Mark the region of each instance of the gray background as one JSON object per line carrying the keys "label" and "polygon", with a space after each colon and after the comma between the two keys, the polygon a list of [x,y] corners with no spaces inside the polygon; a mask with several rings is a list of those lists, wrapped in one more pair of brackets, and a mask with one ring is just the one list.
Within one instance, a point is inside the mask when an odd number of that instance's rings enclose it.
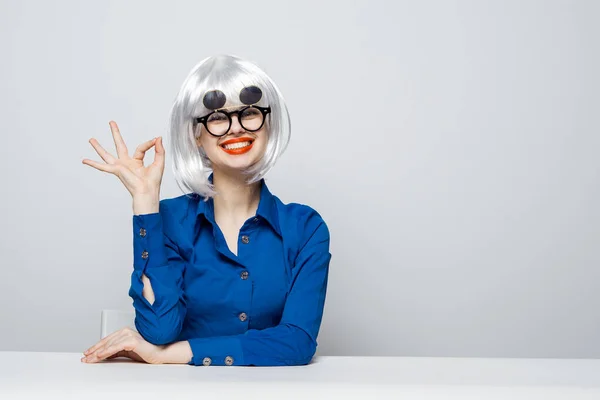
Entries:
{"label": "gray background", "polygon": [[[132,267],[131,197],[117,178],[81,164],[82,158],[100,159],[87,142],[92,136],[114,152],[108,121],[116,119],[131,150],[150,137],[165,135],[170,106],[186,74],[196,62],[211,54],[232,53],[257,62],[279,84],[291,111],[293,131],[289,148],[266,179],[272,191],[284,201],[306,203],[319,210],[330,227],[332,260],[325,314],[319,338],[319,355],[377,355],[495,357],[600,357],[600,252],[598,94],[600,1],[320,1],[316,2],[180,1],[15,1],[0,2],[0,84],[2,215],[0,287],[0,350],[81,351],[98,339],[101,308],[131,308],[128,292]],[[173,179],[169,152],[161,198],[181,195]]]}

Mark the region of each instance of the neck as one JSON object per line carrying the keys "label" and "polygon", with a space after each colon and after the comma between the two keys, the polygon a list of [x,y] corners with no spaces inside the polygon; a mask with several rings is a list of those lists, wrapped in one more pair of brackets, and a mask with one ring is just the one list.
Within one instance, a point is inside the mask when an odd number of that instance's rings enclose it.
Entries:
{"label": "neck", "polygon": [[214,197],[214,202],[215,218],[220,219],[235,220],[237,221],[247,219],[256,214],[260,198],[261,181],[250,184],[246,183],[244,177],[240,174],[231,174],[218,170],[213,170],[213,183],[217,193]]}

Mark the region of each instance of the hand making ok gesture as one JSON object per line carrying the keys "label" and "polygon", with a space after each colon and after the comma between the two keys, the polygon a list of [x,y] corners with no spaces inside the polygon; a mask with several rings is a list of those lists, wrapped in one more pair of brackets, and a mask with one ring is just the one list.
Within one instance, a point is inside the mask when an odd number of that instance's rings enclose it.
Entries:
{"label": "hand making ok gesture", "polygon": [[[104,164],[87,159],[83,159],[82,163],[93,167],[101,171],[107,172],[117,176],[125,186],[132,196],[132,197],[154,195],[158,196],[163,175],[165,160],[165,151],[162,141],[162,137],[155,138],[138,145],[132,158],[128,154],[128,150],[115,121],[110,121],[110,126],[116,147],[118,158],[115,158],[102,147],[95,138],[91,138],[89,141],[99,155],[106,163]],[[155,155],[153,163],[145,168],[143,160],[146,151],[153,147],[155,146]]]}

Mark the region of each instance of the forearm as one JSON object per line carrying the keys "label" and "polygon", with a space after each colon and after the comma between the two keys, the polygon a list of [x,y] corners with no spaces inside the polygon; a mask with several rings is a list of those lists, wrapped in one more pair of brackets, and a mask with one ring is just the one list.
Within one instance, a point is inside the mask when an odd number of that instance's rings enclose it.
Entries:
{"label": "forearm", "polygon": [[[190,348],[192,357],[188,363],[198,366],[206,365],[263,366],[302,365],[309,363],[316,351],[316,340],[303,329],[292,324],[281,324],[260,330],[256,329],[250,329],[243,333],[235,335],[192,338],[187,339]],[[208,358],[208,364],[204,363]]]}
{"label": "forearm", "polygon": [[166,364],[188,364],[193,356],[192,351],[190,345],[188,341],[180,341],[164,346],[161,351],[160,358],[161,363]]}
{"label": "forearm", "polygon": [[186,313],[186,304],[183,288],[183,276],[185,268],[185,261],[178,252],[178,246],[164,233],[163,218],[170,218],[167,210],[160,205],[158,213],[138,214],[133,215],[133,224],[134,270],[131,276],[131,285],[129,293],[136,311],[135,325],[139,333],[150,343],[163,345],[176,341],[182,328]]}
{"label": "forearm", "polygon": [[[132,205],[134,215],[150,214],[159,212],[159,204],[160,202],[158,193],[155,193],[147,195],[134,195]],[[142,278],[144,286],[143,291],[143,295],[150,304],[154,304],[155,298],[154,293],[149,278],[143,273]]]}

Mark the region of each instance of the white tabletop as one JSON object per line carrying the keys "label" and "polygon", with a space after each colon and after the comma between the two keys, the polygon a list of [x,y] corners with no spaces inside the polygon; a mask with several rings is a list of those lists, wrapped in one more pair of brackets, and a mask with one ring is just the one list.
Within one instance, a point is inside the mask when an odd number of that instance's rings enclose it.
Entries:
{"label": "white tabletop", "polygon": [[427,357],[315,357],[310,365],[287,367],[196,366],[184,365],[150,365],[123,359],[117,359],[95,364],[80,363],[80,353],[24,352],[6,352],[0,352],[0,399],[35,398],[99,398],[108,399],[119,398],[170,399],[175,395],[177,399],[192,398],[197,400],[225,398],[234,399],[341,399],[353,395],[368,399],[382,398],[399,399],[561,399],[600,399],[600,360],[582,359],[431,358]]}

